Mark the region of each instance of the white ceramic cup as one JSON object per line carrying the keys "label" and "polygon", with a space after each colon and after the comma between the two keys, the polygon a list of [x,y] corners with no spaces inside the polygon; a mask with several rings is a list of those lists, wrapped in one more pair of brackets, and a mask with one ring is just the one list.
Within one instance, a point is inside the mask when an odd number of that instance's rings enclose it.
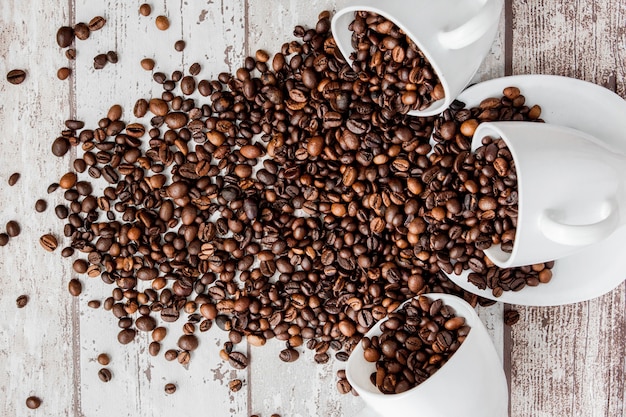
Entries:
{"label": "white ceramic cup", "polygon": [[[507,383],[500,359],[485,327],[473,308],[459,297],[445,294],[424,294],[433,300],[440,299],[455,310],[457,316],[463,316],[471,329],[467,337],[460,347],[441,368],[425,381],[410,390],[397,394],[383,394],[370,381],[370,374],[375,371],[375,364],[366,361],[363,357],[363,349],[360,344],[352,352],[346,366],[346,378],[368,406],[359,413],[358,417],[374,416],[387,417],[503,417],[507,415],[508,399]],[[383,319],[365,335],[369,337],[381,334],[380,325],[387,319]]]}
{"label": "white ceramic cup", "polygon": [[500,245],[495,245],[484,251],[487,257],[498,266],[504,268],[534,264],[558,259],[575,253],[610,236],[626,219],[623,212],[624,204],[626,172],[626,158],[607,149],[593,136],[571,128],[543,123],[525,122],[493,122],[481,124],[473,134],[472,151],[479,147],[484,136],[503,138],[514,159],[518,183],[518,215],[515,239],[511,253],[502,251]]}
{"label": "white ceramic cup", "polygon": [[410,111],[409,114],[415,116],[431,116],[443,112],[463,89],[468,85],[489,51],[495,37],[504,0],[357,0],[336,12],[331,23],[332,32],[339,50],[348,62],[353,63],[349,56],[353,51],[351,40],[352,33],[348,27],[353,20],[355,11],[368,11],[377,13],[392,21],[406,33],[427,57],[440,80],[444,89],[445,97],[433,103],[427,109]]}

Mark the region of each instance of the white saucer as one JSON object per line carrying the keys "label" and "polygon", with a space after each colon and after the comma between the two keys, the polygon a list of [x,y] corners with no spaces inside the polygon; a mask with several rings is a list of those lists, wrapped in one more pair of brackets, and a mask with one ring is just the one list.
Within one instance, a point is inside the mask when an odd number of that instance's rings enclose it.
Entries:
{"label": "white saucer", "polygon": [[[594,136],[606,147],[616,152],[626,155],[626,101],[612,92],[595,84],[571,78],[547,75],[521,75],[495,79],[474,85],[459,95],[458,100],[464,102],[467,107],[475,107],[485,98],[502,96],[503,89],[509,86],[517,86],[526,98],[527,105],[538,104],[542,109],[541,116],[546,122],[574,128]],[[467,281],[470,271],[464,271],[461,275],[447,274],[450,279],[465,290],[491,300],[520,305],[541,306],[552,306],[584,301],[603,295],[618,286],[626,277],[626,252],[622,249],[626,240],[626,227],[621,227],[606,240],[596,244],[575,255],[557,260],[553,269],[553,279],[548,283],[533,287],[525,287],[518,292],[506,291],[499,297],[494,297],[490,289],[481,290]]]}

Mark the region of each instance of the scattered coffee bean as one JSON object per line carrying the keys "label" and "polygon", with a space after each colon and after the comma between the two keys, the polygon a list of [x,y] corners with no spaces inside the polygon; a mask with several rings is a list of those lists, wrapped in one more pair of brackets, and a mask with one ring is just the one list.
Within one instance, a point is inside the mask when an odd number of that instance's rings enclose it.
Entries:
{"label": "scattered coffee bean", "polygon": [[62,26],[57,30],[56,37],[57,43],[61,48],[65,48],[71,45],[74,40],[74,31],[71,27],[67,26]]}
{"label": "scattered coffee bean", "polygon": [[63,80],[67,79],[71,74],[71,69],[67,67],[62,67],[57,70],[57,75],[58,79]]}
{"label": "scattered coffee bean", "polygon": [[94,69],[98,70],[103,69],[106,65],[108,61],[107,56],[106,54],[99,54],[94,57],[93,63]]}
{"label": "scattered coffee bean", "polygon": [[150,5],[146,3],[144,3],[140,5],[139,10],[139,14],[143,16],[148,16],[150,15],[152,10]]}
{"label": "scattered coffee bean", "polygon": [[95,309],[100,308],[101,304],[102,303],[98,300],[91,300],[87,303],[88,307]]}
{"label": "scattered coffee bean", "polygon": [[82,286],[81,282],[77,279],[74,278],[69,281],[68,285],[68,289],[71,295],[74,296],[78,296],[81,294],[82,290]]}
{"label": "scattered coffee bean", "polygon": [[170,25],[169,19],[165,16],[161,15],[158,15],[155,21],[156,27],[160,30],[164,31],[168,29]]}
{"label": "scattered coffee bean", "polygon": [[42,401],[39,397],[35,396],[29,396],[26,400],[26,404],[27,408],[32,409],[36,409],[40,407]]}
{"label": "scattered coffee bean", "polygon": [[18,181],[20,177],[20,173],[14,173],[9,177],[8,181],[8,185],[10,186],[14,186]]}
{"label": "scattered coffee bean", "polygon": [[239,379],[234,379],[230,381],[229,382],[229,387],[230,391],[234,392],[238,392],[243,386],[243,382]]}
{"label": "scattered coffee bean", "polygon": [[107,61],[110,63],[115,64],[117,63],[119,59],[117,53],[114,51],[109,51],[106,53]]}
{"label": "scattered coffee bean", "polygon": [[65,51],[65,55],[67,59],[71,60],[75,60],[76,58],[76,49],[74,48],[70,48]]}
{"label": "scattered coffee bean", "polygon": [[165,393],[168,394],[173,394],[176,392],[177,388],[175,384],[171,383],[167,383],[164,388]]}
{"label": "scattered coffee bean", "polygon": [[155,62],[153,59],[149,58],[143,58],[140,63],[142,68],[147,71],[151,71],[153,70],[155,66]]}
{"label": "scattered coffee bean", "polygon": [[65,155],[69,150],[70,148],[70,144],[67,138],[66,137],[60,136],[53,141],[52,146],[52,153],[56,156],[60,157]]}
{"label": "scattered coffee bean", "polygon": [[75,37],[80,40],[85,40],[89,38],[91,30],[90,29],[88,25],[82,22],[80,22],[75,25],[73,29]]}
{"label": "scattered coffee bean", "polygon": [[46,211],[47,207],[47,201],[42,199],[38,199],[35,203],[35,210],[39,213]]}
{"label": "scattered coffee bean", "polygon": [[106,24],[106,20],[104,17],[100,16],[95,16],[97,17],[92,18],[88,24],[88,28],[92,31],[96,31],[101,29]]}
{"label": "scattered coffee bean", "polygon": [[106,383],[110,381],[112,379],[112,375],[111,371],[107,368],[103,368],[98,371],[98,376],[101,381]]}
{"label": "scattered coffee bean", "polygon": [[26,295],[21,295],[17,297],[16,302],[17,308],[24,308],[27,304],[29,300],[28,296]]}
{"label": "scattered coffee bean", "polygon": [[110,361],[110,359],[109,355],[105,353],[98,354],[97,361],[100,365],[105,366],[109,365]]}
{"label": "scattered coffee bean", "polygon": [[185,49],[186,45],[186,44],[184,40],[177,40],[174,45],[174,49],[179,52],[183,51]]}
{"label": "scattered coffee bean", "polygon": [[3,232],[1,233],[0,234],[0,247],[6,246],[8,243],[10,239],[8,234]]}
{"label": "scattered coffee bean", "polygon": [[43,248],[47,251],[52,252],[58,247],[58,242],[55,236],[51,234],[46,234],[40,237],[40,243]]}
{"label": "scattered coffee bean", "polygon": [[7,233],[9,237],[15,237],[19,235],[21,231],[20,225],[17,221],[11,220],[12,221],[8,221],[5,227],[6,229],[6,233]]}
{"label": "scattered coffee bean", "polygon": [[16,85],[20,84],[24,81],[26,77],[26,72],[23,70],[19,69],[15,69],[9,71],[6,76],[7,81],[12,84]]}

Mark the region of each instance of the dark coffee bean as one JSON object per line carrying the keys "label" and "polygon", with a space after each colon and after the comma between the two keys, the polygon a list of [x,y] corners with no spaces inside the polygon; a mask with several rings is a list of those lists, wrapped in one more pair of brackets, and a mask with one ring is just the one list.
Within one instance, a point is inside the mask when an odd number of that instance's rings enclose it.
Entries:
{"label": "dark coffee bean", "polygon": [[7,245],[10,239],[9,235],[6,233],[0,233],[0,247],[5,246]]}
{"label": "dark coffee bean", "polygon": [[98,372],[98,376],[101,381],[107,383],[105,382],[109,382],[112,378],[112,374],[111,371],[107,368],[101,368]]}
{"label": "dark coffee bean", "polygon": [[93,62],[94,69],[99,70],[104,68],[108,62],[106,54],[99,54],[94,57]]}
{"label": "dark coffee bean", "polygon": [[134,340],[136,333],[137,332],[133,329],[127,328],[129,329],[124,329],[119,332],[117,338],[119,343],[122,344],[128,344]]}
{"label": "dark coffee bean", "polygon": [[119,59],[117,53],[114,51],[108,51],[106,54],[107,61],[110,63],[115,64],[117,63]]}
{"label": "dark coffee bean", "polygon": [[74,278],[69,281],[68,288],[69,291],[72,296],[78,296],[81,294],[82,290],[82,286],[81,282],[77,279]]}
{"label": "dark coffee bean", "polygon": [[70,147],[70,145],[68,139],[64,137],[58,137],[53,141],[52,146],[52,152],[55,156],[60,157],[64,155],[69,151]]}
{"label": "dark coffee bean", "polygon": [[292,362],[296,361],[299,357],[299,352],[292,348],[288,348],[290,349],[286,349],[282,350],[279,354],[279,357],[282,361],[287,362]]}
{"label": "dark coffee bean", "polygon": [[5,229],[9,237],[15,237],[19,235],[21,231],[20,225],[15,221],[11,220],[6,223]]}
{"label": "dark coffee bean", "polygon": [[26,72],[23,70],[19,69],[15,69],[9,71],[6,76],[7,81],[12,84],[16,85],[20,84],[24,81],[26,77]]}
{"label": "dark coffee bean", "polygon": [[58,242],[55,236],[51,234],[46,234],[40,237],[40,243],[43,248],[47,251],[52,252],[58,247]]}
{"label": "dark coffee bean", "polygon": [[14,186],[18,181],[20,177],[20,173],[14,173],[9,177],[8,181],[8,185],[10,186]]}
{"label": "dark coffee bean", "polygon": [[175,384],[171,383],[167,383],[164,388],[165,393],[169,395],[173,394],[176,392],[177,388]]}
{"label": "dark coffee bean", "polygon": [[26,400],[26,404],[27,408],[31,409],[35,409],[39,408],[42,402],[42,401],[39,397],[33,396],[29,396]]}
{"label": "dark coffee bean", "polygon": [[29,299],[27,295],[21,295],[17,297],[16,302],[17,308],[24,308],[27,304]]}
{"label": "dark coffee bean", "polygon": [[76,49],[72,48],[70,48],[65,51],[65,55],[67,59],[72,60],[76,59]]}
{"label": "dark coffee bean", "polygon": [[520,313],[516,310],[510,309],[504,312],[504,324],[508,326],[511,326],[515,324],[519,321],[520,317]]}
{"label": "dark coffee bean", "polygon": [[65,48],[71,45],[74,39],[74,31],[71,27],[67,26],[62,26],[57,30],[56,37],[57,44],[62,48]]}
{"label": "dark coffee bean", "polygon": [[239,379],[234,379],[230,381],[229,382],[229,387],[230,391],[234,392],[238,392],[243,386],[243,382]]}
{"label": "dark coffee bean", "polygon": [[231,366],[236,369],[245,369],[248,365],[248,360],[247,356],[240,352],[233,352],[229,354],[228,361]]}
{"label": "dark coffee bean", "polygon": [[88,28],[92,31],[96,31],[101,29],[106,23],[106,19],[104,17],[100,16],[95,16],[97,17],[92,18],[88,24]]}
{"label": "dark coffee bean", "polygon": [[178,346],[182,349],[187,351],[191,351],[195,350],[198,346],[199,343],[197,337],[196,337],[192,335],[184,335],[179,338],[178,342]]}
{"label": "dark coffee bean", "polygon": [[91,30],[90,29],[88,25],[82,22],[80,22],[75,25],[73,29],[75,37],[80,40],[85,40],[89,38]]}

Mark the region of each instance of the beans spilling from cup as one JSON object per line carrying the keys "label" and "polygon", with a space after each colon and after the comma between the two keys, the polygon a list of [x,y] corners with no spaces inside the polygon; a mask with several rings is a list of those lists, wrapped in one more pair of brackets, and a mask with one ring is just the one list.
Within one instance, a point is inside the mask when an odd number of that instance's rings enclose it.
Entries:
{"label": "beans spilling from cup", "polygon": [[412,40],[393,22],[373,12],[359,11],[355,13],[355,19],[349,27],[352,32],[352,45],[356,51],[352,55],[354,69],[359,75],[359,79],[355,83],[355,90],[361,90],[387,112],[398,112],[404,114],[411,110],[422,110],[428,108],[433,102],[444,98],[444,89],[428,59]]}
{"label": "beans spilling from cup", "polygon": [[[73,147],[81,148],[80,157],[71,162],[74,168],[49,187],[50,193],[60,188],[67,203],[54,208],[58,217],[66,221],[63,234],[71,243],[60,251],[63,258],[81,254],[73,264],[74,273],[97,277],[114,288],[101,305],[119,321],[119,343],[130,344],[139,332],[152,333],[151,353],[187,365],[201,341],[195,334],[209,330],[214,324],[229,335],[220,356],[238,370],[247,367],[248,357],[232,348],[245,338],[251,346],[261,346],[273,337],[286,343],[281,360],[296,361],[301,345],[315,351],[314,361],[326,364],[333,350],[337,360],[344,360],[368,330],[408,298],[426,292],[454,293],[475,305],[492,303],[455,286],[442,271],[460,272],[484,264],[483,278],[491,271],[471,232],[481,222],[466,183],[474,168],[466,170],[471,136],[478,123],[488,120],[531,120],[531,111],[521,98],[493,98],[470,110],[457,101],[439,117],[413,118],[396,111],[380,110],[369,89],[375,86],[343,61],[329,32],[329,12],[322,12],[314,29],[297,26],[293,33],[299,40],[287,41],[274,56],[260,50],[233,74],[222,73],[214,80],[196,80],[201,64],[194,64],[186,71],[154,72],[153,79],[164,88],[160,97],[138,98],[131,114],[114,104],[96,126],[88,127],[72,119],[50,148],[55,156],[62,157]],[[161,349],[165,336],[163,324],[181,320],[185,336],[174,349]],[[75,277],[68,288],[75,297],[82,293],[82,282]],[[504,289],[498,277],[484,280],[492,288]],[[93,180],[105,184],[103,192],[94,192]],[[197,91],[206,103],[191,97]],[[528,275],[522,268],[513,272]]]}
{"label": "beans spilling from cup", "polygon": [[470,326],[466,325],[463,317],[455,315],[455,311],[440,300],[431,301],[428,297],[421,296],[413,299],[397,311],[390,313],[387,320],[379,326],[382,332],[379,336],[365,337],[361,341],[365,361],[376,363],[376,371],[371,374],[370,381],[384,394],[397,394],[408,390],[422,383],[442,367],[457,350],[470,332]]}

